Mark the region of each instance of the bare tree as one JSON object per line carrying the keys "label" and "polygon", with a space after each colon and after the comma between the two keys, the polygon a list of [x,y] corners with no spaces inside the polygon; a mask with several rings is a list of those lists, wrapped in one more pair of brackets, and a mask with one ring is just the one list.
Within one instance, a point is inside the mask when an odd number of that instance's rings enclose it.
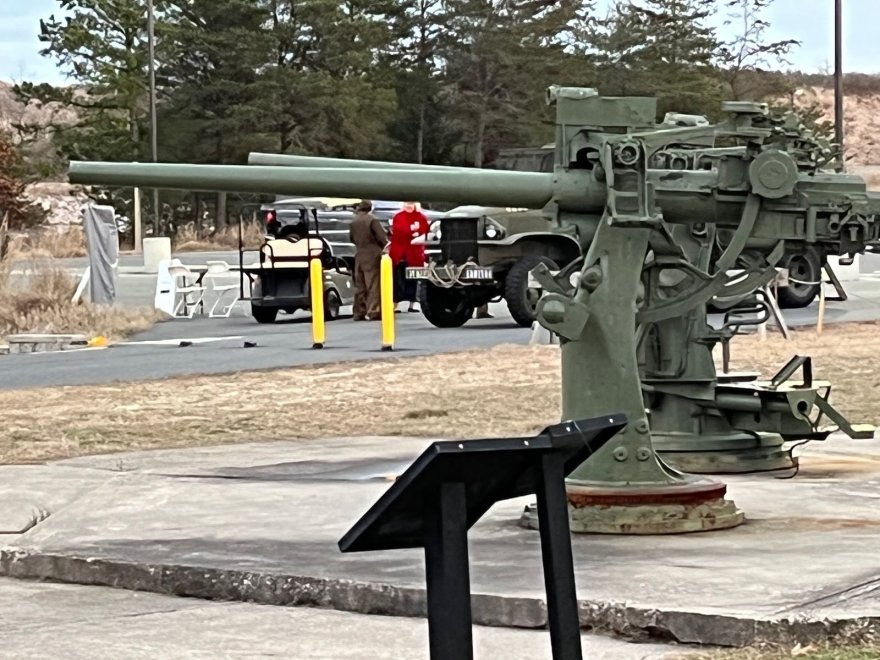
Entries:
{"label": "bare tree", "polygon": [[766,41],[766,33],[769,23],[760,16],[775,0],[726,0],[724,5],[729,13],[724,25],[740,25],[736,38],[721,44],[718,57],[721,68],[735,100],[755,100],[766,92],[760,84],[758,75],[784,64],[789,63],[785,56],[794,48],[800,45],[799,40],[787,39],[776,41]]}

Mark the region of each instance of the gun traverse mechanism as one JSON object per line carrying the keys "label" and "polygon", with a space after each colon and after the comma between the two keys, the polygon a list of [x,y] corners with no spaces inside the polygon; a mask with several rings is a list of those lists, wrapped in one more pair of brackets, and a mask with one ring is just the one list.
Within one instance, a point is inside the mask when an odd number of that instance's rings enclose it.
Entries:
{"label": "gun traverse mechanism", "polygon": [[[556,275],[540,265],[532,272],[544,290],[537,307],[537,320],[561,338],[562,417],[569,420],[623,411],[630,424],[592,459],[575,470],[567,482],[574,531],[606,533],[669,533],[717,529],[739,525],[744,515],[725,495],[724,483],[675,469],[709,472],[780,469],[794,464],[785,442],[826,437],[818,418],[828,416],[853,437],[869,437],[874,429],[852,427],[827,403],[826,384],[813,381],[810,361],[798,357],[768,383],[716,372],[711,350],[728,341],[738,326],[734,317],[745,308],[767,309],[759,291],[776,275],[776,266],[785,255],[819,244],[828,254],[853,255],[880,246],[880,197],[868,192],[861,177],[822,171],[831,151],[790,118],[772,118],[761,103],[725,103],[728,120],[712,126],[700,121],[655,123],[656,99],[602,97],[589,89],[550,87],[547,101],[557,107],[556,165],[552,174],[446,168],[338,162],[339,167],[317,167],[173,165],[161,164],[70,163],[71,183],[314,195],[339,195],[540,208],[578,237],[583,255]],[[719,329],[707,325],[707,302],[728,310],[729,323]],[[791,380],[800,368],[802,380]]]}

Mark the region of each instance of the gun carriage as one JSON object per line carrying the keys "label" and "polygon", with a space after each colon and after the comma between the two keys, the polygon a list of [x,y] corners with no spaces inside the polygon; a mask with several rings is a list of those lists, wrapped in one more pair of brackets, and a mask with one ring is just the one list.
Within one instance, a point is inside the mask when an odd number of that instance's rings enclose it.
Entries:
{"label": "gun carriage", "polygon": [[[70,163],[72,183],[248,192],[400,198],[488,206],[539,209],[581,246],[581,254],[557,272],[540,263],[530,273],[544,291],[535,307],[536,320],[561,338],[562,419],[580,419],[625,412],[629,425],[567,479],[573,531],[609,533],[664,533],[716,529],[740,524],[744,516],[725,495],[725,484],[699,474],[777,470],[794,467],[791,442],[825,439],[830,431],[819,424],[825,417],[853,437],[873,437],[873,427],[851,425],[829,404],[829,384],[813,379],[810,359],[798,355],[769,381],[717,372],[712,350],[735,335],[745,311],[770,312],[760,293],[785,257],[816,247],[831,255],[850,256],[880,247],[880,196],[868,192],[861,177],[825,171],[834,153],[792,117],[771,117],[763,104],[740,102],[723,104],[727,119],[715,125],[656,126],[656,99],[602,97],[593,89],[550,87],[546,97],[557,109],[553,172],[511,172],[326,159],[317,167]],[[727,322],[717,329],[707,322],[708,303],[726,311]]]}

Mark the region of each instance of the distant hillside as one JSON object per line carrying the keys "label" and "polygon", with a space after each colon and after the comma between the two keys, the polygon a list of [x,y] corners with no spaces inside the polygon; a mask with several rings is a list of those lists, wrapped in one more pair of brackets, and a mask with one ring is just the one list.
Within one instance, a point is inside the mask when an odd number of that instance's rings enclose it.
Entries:
{"label": "distant hillside", "polygon": [[[844,96],[844,144],[848,166],[867,166],[880,165],[880,92]],[[800,90],[796,97],[797,102],[807,104],[817,101],[821,104],[827,119],[834,122],[834,90],[817,86]]]}

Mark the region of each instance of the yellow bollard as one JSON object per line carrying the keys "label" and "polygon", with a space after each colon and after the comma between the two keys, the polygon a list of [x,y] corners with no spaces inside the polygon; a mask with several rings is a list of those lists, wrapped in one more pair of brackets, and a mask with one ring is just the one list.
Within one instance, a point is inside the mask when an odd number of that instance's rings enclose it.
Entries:
{"label": "yellow bollard", "polygon": [[381,257],[380,273],[381,311],[382,337],[382,351],[393,351],[395,335],[395,306],[393,296],[393,268],[391,258],[386,254]]}
{"label": "yellow bollard", "polygon": [[313,348],[318,349],[323,348],[325,340],[324,298],[323,273],[322,265],[320,259],[315,258],[310,261],[310,273],[309,277],[310,285],[310,303],[312,318]]}

